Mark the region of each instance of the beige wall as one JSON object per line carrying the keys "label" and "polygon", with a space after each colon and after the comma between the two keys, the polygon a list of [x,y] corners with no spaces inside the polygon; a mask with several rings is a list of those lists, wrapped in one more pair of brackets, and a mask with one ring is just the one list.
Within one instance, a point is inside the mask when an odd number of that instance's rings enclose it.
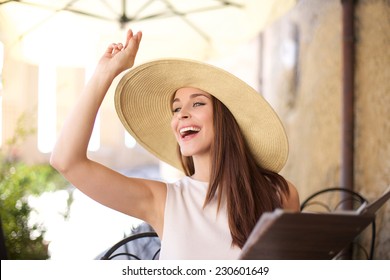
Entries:
{"label": "beige wall", "polygon": [[[341,0],[302,0],[288,15],[268,28],[263,34],[263,92],[283,118],[290,140],[290,156],[286,166],[282,171],[298,188],[302,200],[315,191],[323,188],[340,185],[341,137],[342,64],[341,19]],[[355,21],[356,35],[355,117],[355,126],[354,173],[355,189],[371,201],[380,195],[390,184],[390,20],[390,5],[387,0],[357,1]],[[375,259],[390,259],[390,201],[379,212],[377,218],[377,239],[375,251]],[[296,41],[296,63],[293,67],[290,60],[294,55],[294,37]]]}

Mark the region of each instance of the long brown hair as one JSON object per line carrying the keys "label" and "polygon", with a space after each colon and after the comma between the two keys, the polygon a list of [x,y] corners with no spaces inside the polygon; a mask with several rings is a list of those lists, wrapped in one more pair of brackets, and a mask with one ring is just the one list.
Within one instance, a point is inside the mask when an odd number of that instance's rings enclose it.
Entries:
{"label": "long brown hair", "polygon": [[[214,127],[214,143],[211,150],[211,164],[209,188],[204,203],[204,207],[213,200],[216,194],[218,195],[218,210],[223,200],[227,202],[228,221],[232,239],[232,244],[242,248],[248,237],[262,213],[282,207],[281,198],[283,194],[289,196],[289,190],[287,182],[281,175],[263,168],[256,163],[249,149],[234,117],[225,105],[217,99],[213,97]],[[180,149],[178,149],[184,170],[187,176],[193,175],[195,171],[192,157],[185,157],[180,155]]]}

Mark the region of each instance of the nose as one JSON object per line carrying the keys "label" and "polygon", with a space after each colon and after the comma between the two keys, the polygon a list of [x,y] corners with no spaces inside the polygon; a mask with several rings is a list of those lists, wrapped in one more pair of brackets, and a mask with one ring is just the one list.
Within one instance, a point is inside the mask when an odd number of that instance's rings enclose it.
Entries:
{"label": "nose", "polygon": [[185,119],[186,119],[190,118],[190,114],[189,111],[184,108],[182,108],[179,113],[178,116],[178,117],[180,120]]}

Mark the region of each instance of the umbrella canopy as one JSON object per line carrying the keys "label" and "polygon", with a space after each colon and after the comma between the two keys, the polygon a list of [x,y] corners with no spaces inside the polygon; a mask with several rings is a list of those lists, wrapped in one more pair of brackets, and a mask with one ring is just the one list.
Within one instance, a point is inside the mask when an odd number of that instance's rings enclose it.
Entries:
{"label": "umbrella canopy", "polygon": [[226,54],[242,43],[253,38],[268,24],[285,13],[295,4],[296,0],[234,0],[229,1],[217,0],[99,0],[31,0],[27,1],[1,0],[0,5],[0,39],[11,47],[13,55],[33,63],[41,63],[48,61],[63,65],[84,65],[96,60],[108,43],[113,42],[123,41],[126,30],[131,27],[134,31],[142,30],[144,34],[143,46],[138,61],[164,57],[182,57],[205,60]]}

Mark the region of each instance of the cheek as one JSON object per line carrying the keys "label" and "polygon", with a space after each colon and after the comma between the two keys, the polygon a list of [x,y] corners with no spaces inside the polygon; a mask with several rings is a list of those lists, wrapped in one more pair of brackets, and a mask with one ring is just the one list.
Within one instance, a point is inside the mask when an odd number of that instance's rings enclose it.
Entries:
{"label": "cheek", "polygon": [[210,118],[209,122],[211,133],[210,133],[213,140],[214,140],[214,136],[215,132],[214,123],[213,112],[210,113]]}
{"label": "cheek", "polygon": [[171,128],[173,133],[177,132],[176,131],[177,124],[177,120],[173,117],[171,121]]}
{"label": "cheek", "polygon": [[214,124],[213,116],[213,112],[212,111],[208,111],[203,117],[203,121],[209,128],[209,129],[213,130]]}

